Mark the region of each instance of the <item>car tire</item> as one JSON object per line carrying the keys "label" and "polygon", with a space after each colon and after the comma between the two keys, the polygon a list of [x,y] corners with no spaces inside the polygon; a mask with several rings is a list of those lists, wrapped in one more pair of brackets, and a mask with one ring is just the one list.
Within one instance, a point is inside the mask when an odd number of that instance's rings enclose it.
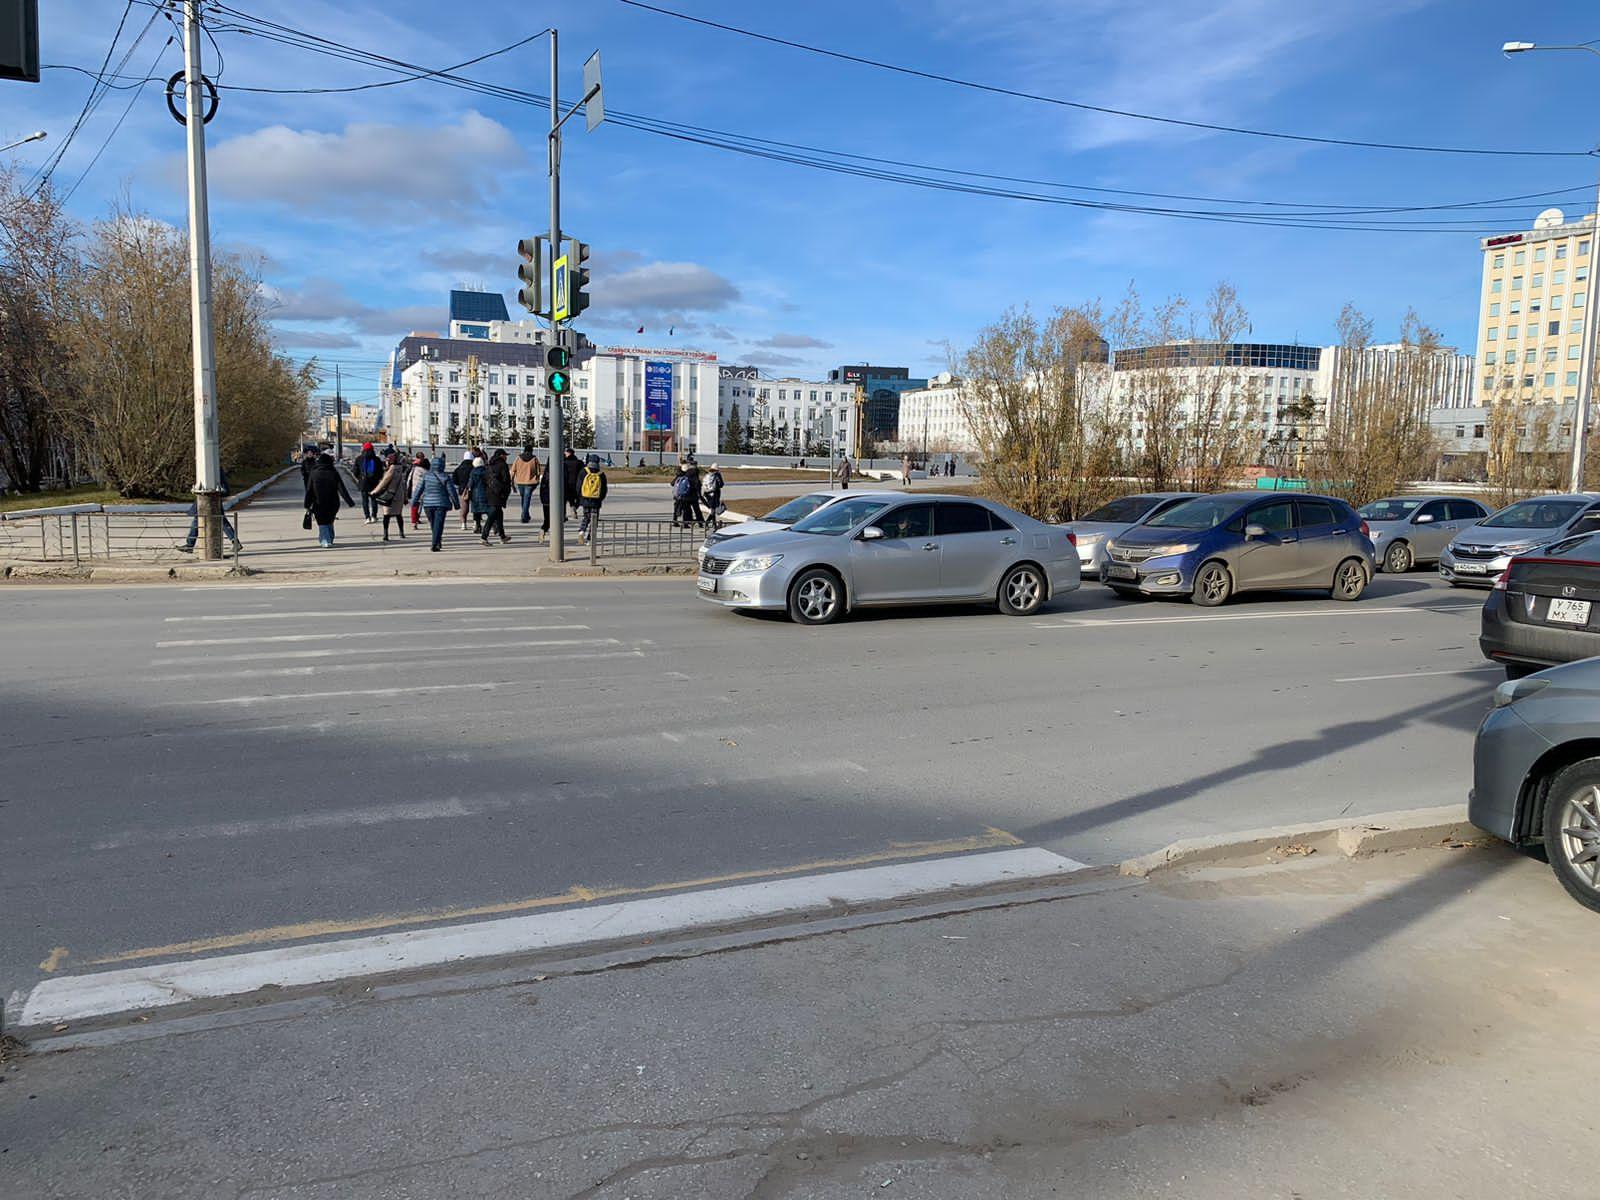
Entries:
{"label": "car tire", "polygon": [[1219,606],[1229,599],[1233,591],[1233,582],[1226,564],[1218,560],[1209,560],[1198,568],[1195,574],[1191,600],[1194,604],[1205,607]]}
{"label": "car tire", "polygon": [[1390,545],[1382,560],[1382,568],[1385,573],[1400,574],[1408,572],[1415,564],[1414,553],[1405,541],[1396,541]]}
{"label": "car tire", "polygon": [[801,572],[790,587],[788,601],[788,614],[792,622],[802,625],[819,626],[834,622],[845,611],[843,583],[838,576],[825,568],[813,567]]}
{"label": "car tire", "polygon": [[1544,820],[1544,847],[1554,873],[1571,896],[1584,906],[1600,913],[1600,758],[1588,758],[1565,768],[1551,782],[1547,793]]}
{"label": "car tire", "polygon": [[1003,614],[1015,616],[1027,616],[1036,613],[1044,601],[1047,587],[1043,571],[1032,563],[1021,563],[1010,568],[1002,579],[997,592],[998,607]]}
{"label": "car tire", "polygon": [[1366,565],[1358,558],[1348,558],[1339,564],[1334,573],[1334,578],[1330,593],[1332,599],[1349,602],[1359,599],[1366,589],[1369,579]]}

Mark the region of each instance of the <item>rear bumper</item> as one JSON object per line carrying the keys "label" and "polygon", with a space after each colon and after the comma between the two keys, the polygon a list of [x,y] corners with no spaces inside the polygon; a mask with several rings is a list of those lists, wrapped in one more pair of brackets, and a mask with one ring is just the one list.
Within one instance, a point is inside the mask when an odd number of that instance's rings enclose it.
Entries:
{"label": "rear bumper", "polygon": [[[1490,660],[1538,666],[1549,666],[1578,660],[1600,654],[1600,633],[1577,629],[1565,629],[1513,620],[1507,613],[1507,592],[1491,591],[1483,607],[1479,644],[1483,655]],[[1521,598],[1512,598],[1513,603],[1519,603]]]}

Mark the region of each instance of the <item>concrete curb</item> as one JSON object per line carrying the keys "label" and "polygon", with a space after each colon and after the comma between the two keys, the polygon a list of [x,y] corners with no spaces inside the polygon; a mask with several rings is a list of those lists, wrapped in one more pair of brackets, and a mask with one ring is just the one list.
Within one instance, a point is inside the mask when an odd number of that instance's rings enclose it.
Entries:
{"label": "concrete curb", "polygon": [[1279,861],[1315,853],[1333,853],[1349,859],[1391,851],[1473,843],[1490,837],[1467,820],[1464,804],[1391,812],[1354,820],[1346,818],[1306,824],[1281,826],[1177,841],[1152,853],[1125,860],[1118,869],[1121,875],[1142,877],[1164,870],[1188,866]]}

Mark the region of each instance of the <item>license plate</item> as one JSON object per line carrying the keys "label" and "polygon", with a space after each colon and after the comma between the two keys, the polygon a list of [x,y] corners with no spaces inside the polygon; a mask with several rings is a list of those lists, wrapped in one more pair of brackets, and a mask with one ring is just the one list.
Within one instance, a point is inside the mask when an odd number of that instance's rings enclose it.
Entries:
{"label": "license plate", "polygon": [[697,580],[697,587],[701,592],[710,593],[716,593],[718,582],[715,578],[700,576]]}
{"label": "license plate", "polygon": [[1591,602],[1558,598],[1551,598],[1546,616],[1547,621],[1577,625],[1586,625],[1589,621]]}
{"label": "license plate", "polygon": [[1115,563],[1109,563],[1106,568],[1106,574],[1108,578],[1125,579],[1137,579],[1137,573],[1133,567]]}
{"label": "license plate", "polygon": [[1467,562],[1457,562],[1454,568],[1455,572],[1459,574],[1474,574],[1481,575],[1487,573],[1487,564]]}

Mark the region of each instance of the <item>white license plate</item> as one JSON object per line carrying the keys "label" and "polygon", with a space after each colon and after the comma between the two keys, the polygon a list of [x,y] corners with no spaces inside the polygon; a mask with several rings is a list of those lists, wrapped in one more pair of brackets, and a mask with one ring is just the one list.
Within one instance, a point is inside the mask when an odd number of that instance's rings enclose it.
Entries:
{"label": "white license plate", "polygon": [[702,592],[713,593],[717,592],[718,580],[712,577],[700,576],[697,580],[697,587]]}
{"label": "white license plate", "polygon": [[1109,563],[1104,570],[1108,578],[1125,579],[1134,579],[1138,577],[1134,567],[1115,563]]}
{"label": "white license plate", "polygon": [[1546,616],[1547,621],[1579,625],[1587,625],[1590,616],[1591,602],[1558,598],[1551,598]]}
{"label": "white license plate", "polygon": [[1487,564],[1482,563],[1464,562],[1457,562],[1454,568],[1455,572],[1459,574],[1474,574],[1481,575],[1487,573]]}

